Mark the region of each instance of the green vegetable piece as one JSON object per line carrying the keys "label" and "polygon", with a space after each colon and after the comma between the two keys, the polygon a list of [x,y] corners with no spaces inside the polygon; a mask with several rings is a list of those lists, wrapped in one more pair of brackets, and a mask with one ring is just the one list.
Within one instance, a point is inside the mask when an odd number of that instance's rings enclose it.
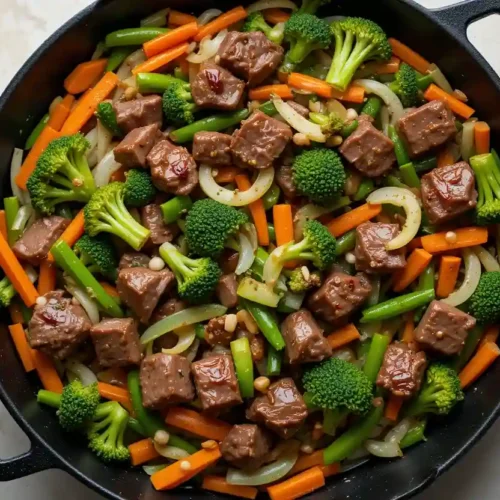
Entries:
{"label": "green vegetable piece", "polygon": [[129,28],[116,31],[111,33],[106,36],[105,43],[108,48],[116,47],[141,45],[150,40],[157,37],[158,35],[163,34],[170,30],[166,28],[156,27],[139,27],[135,28]]}
{"label": "green vegetable piece", "polygon": [[424,159],[418,160],[414,162],[413,163],[415,170],[417,174],[421,174],[431,170],[437,167],[437,158],[435,157],[430,157]]}
{"label": "green vegetable piece", "polygon": [[115,71],[126,59],[133,51],[133,48],[124,46],[125,47],[117,47],[112,50],[108,60],[106,68],[106,72]]}
{"label": "green vegetable piece", "polygon": [[281,194],[281,190],[277,184],[273,183],[266,193],[262,197],[264,208],[266,211],[271,209],[275,205],[278,203],[279,198]]}
{"label": "green vegetable piece", "polygon": [[260,105],[258,109],[269,116],[273,116],[277,114],[277,111],[272,101],[268,101]]}
{"label": "green vegetable piece", "polygon": [[421,100],[419,94],[418,76],[416,72],[412,67],[405,63],[402,63],[395,76],[395,80],[388,86],[399,98],[404,108],[414,107],[419,105]]}
{"label": "green vegetable piece", "polygon": [[16,290],[8,278],[5,275],[0,281],[0,307],[5,308],[9,306],[12,300],[17,294]]}
{"label": "green vegetable piece", "polygon": [[255,12],[252,12],[247,18],[241,30],[241,31],[246,32],[254,32],[259,31],[265,34],[268,39],[272,42],[277,44],[281,44],[283,37],[283,30],[276,29],[269,25],[265,20],[263,14],[259,11]]}
{"label": "green vegetable piece", "polygon": [[192,206],[192,199],[188,196],[181,196],[181,195],[173,198],[162,204],[161,207],[164,221],[167,225],[177,221],[182,215],[190,210]]}
{"label": "green vegetable piece", "polygon": [[258,247],[257,251],[255,252],[255,256],[254,261],[250,269],[252,276],[257,280],[262,281],[263,273],[263,269],[265,262],[269,256],[269,253],[261,247]]}
{"label": "green vegetable piece", "polygon": [[321,113],[312,112],[309,116],[310,121],[319,125],[320,125],[321,129],[324,134],[331,135],[339,133],[343,130],[346,125],[345,121],[338,113],[332,112],[327,114]]}
{"label": "green vegetable piece", "polygon": [[142,207],[153,202],[158,192],[153,183],[151,175],[148,170],[140,169],[130,169],[125,174],[126,179],[124,189],[124,202],[126,206],[135,207]]}
{"label": "green vegetable piece", "polygon": [[340,236],[337,240],[337,247],[336,251],[338,257],[354,249],[356,244],[356,231],[352,230]]}
{"label": "green vegetable piece", "polygon": [[136,76],[136,83],[138,87],[139,92],[144,93],[162,93],[166,91],[169,86],[173,83],[178,80],[174,76],[168,74],[150,73],[138,73]]}
{"label": "green vegetable piece", "polygon": [[389,125],[389,138],[394,144],[395,153],[398,164],[400,167],[409,163],[410,163],[410,159],[405,145],[393,125]]}
{"label": "green vegetable piece", "polygon": [[233,359],[235,365],[235,369],[239,384],[240,391],[242,398],[249,398],[254,396],[254,385],[253,362],[248,337],[243,337],[231,342],[230,346]]}
{"label": "green vegetable piece", "polygon": [[361,110],[361,114],[367,115],[375,119],[377,118],[381,110],[383,102],[378,96],[370,96],[364,104]]}
{"label": "green vegetable piece", "polygon": [[475,210],[477,223],[481,225],[487,225],[500,223],[500,165],[495,159],[493,154],[489,153],[487,154],[477,155],[470,158],[470,164],[475,174],[479,193],[478,202]]}
{"label": "green vegetable piece", "polygon": [[375,185],[372,179],[368,178],[364,178],[360,184],[357,191],[353,197],[354,201],[360,201],[365,200],[368,195],[375,189]]}
{"label": "green vegetable piece", "polygon": [[470,300],[469,307],[470,312],[476,319],[480,325],[496,324],[500,322],[500,272],[496,271],[482,273],[479,283]]}
{"label": "green vegetable piece", "polygon": [[114,281],[117,279],[118,259],[116,250],[110,238],[106,234],[102,234],[92,237],[87,234],[83,234],[81,238],[75,243],[74,248],[75,252],[79,256],[81,261],[92,274],[98,273]]}
{"label": "green vegetable piece", "polygon": [[293,270],[291,274],[288,282],[288,286],[290,290],[294,293],[303,293],[308,291],[314,288],[321,286],[321,274],[318,272],[310,272],[307,280],[305,277],[301,267],[300,267]]}
{"label": "green vegetable piece", "polygon": [[482,327],[475,326],[468,334],[463,347],[461,351],[452,361],[451,366],[459,373],[463,369],[474,353],[480,342],[484,332]]}
{"label": "green vegetable piece", "polygon": [[163,95],[162,101],[163,111],[167,121],[177,126],[189,125],[195,121],[194,113],[198,111],[198,106],[194,103],[191,91],[191,87],[189,83],[182,80],[172,78],[172,80],[168,85]]}
{"label": "green vegetable piece", "polygon": [[325,6],[331,3],[331,0],[303,0],[301,6],[298,11],[300,13],[304,13],[315,14],[317,11],[321,6]]}
{"label": "green vegetable piece", "polygon": [[400,448],[405,449],[419,442],[427,440],[424,434],[426,427],[427,423],[427,419],[423,419],[411,427],[403,438],[400,443]]}
{"label": "green vegetable piece", "polygon": [[201,340],[205,340],[205,327],[201,324],[196,324],[195,327],[195,333],[197,338]]}
{"label": "green vegetable piece", "polygon": [[12,196],[3,199],[4,205],[7,228],[9,246],[13,246],[21,235],[21,230],[14,230],[13,225],[19,210],[20,206],[19,200],[16,196]]}
{"label": "green vegetable piece", "polygon": [[28,137],[25,143],[24,149],[27,150],[31,149],[43,130],[49,120],[50,116],[47,112],[42,118],[32,131]]}
{"label": "green vegetable piece", "polygon": [[270,242],[275,243],[276,243],[276,234],[274,225],[271,223],[269,223],[267,224],[269,237],[270,238]]}
{"label": "green vegetable piece", "polygon": [[267,365],[266,372],[268,377],[275,376],[279,376],[281,372],[282,360],[282,354],[269,344],[267,354]]}
{"label": "green vegetable piece", "polygon": [[379,372],[382,365],[385,353],[391,340],[389,336],[377,333],[373,336],[363,369],[365,374],[372,384],[376,381]]}
{"label": "green vegetable piece", "polygon": [[359,125],[359,124],[358,120],[354,120],[348,124],[344,125],[344,126],[340,132],[340,135],[345,139],[351,135],[352,133],[356,131]]}
{"label": "green vegetable piece", "polygon": [[134,432],[140,436],[144,437],[148,437],[145,432],[138,420],[137,420],[133,418],[129,418],[128,425],[128,429],[129,429]]}
{"label": "green vegetable piece", "polygon": [[116,114],[114,110],[113,106],[111,102],[106,101],[99,103],[96,111],[96,115],[99,120],[103,126],[107,129],[116,137],[122,137],[123,134],[117,122]]}
{"label": "green vegetable piece", "polygon": [[420,180],[418,176],[414,167],[412,162],[400,166],[399,171],[400,169],[401,176],[405,184],[413,188],[420,188]]}

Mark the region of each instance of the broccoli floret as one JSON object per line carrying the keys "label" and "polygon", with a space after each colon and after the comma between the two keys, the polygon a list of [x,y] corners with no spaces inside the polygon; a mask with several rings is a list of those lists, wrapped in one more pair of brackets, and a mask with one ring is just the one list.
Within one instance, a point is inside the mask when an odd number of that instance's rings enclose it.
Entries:
{"label": "broccoli floret", "polygon": [[92,237],[87,234],[83,234],[81,238],[75,243],[74,250],[79,255],[80,259],[90,272],[94,274],[99,273],[116,282],[117,276],[118,260],[116,250],[110,238],[106,234],[102,234]]}
{"label": "broccoli floret", "polygon": [[33,206],[40,212],[48,215],[54,212],[56,205],[66,202],[77,202],[86,203],[95,191],[95,182],[87,162],[86,153],[90,145],[81,133],[70,136],[66,136],[54,139],[40,156],[35,169],[28,180],[27,187],[30,194]]}
{"label": "broccoli floret", "polygon": [[308,291],[313,288],[321,287],[321,277],[320,273],[316,272],[310,272],[308,278],[306,279],[303,272],[301,267],[300,267],[293,270],[291,274],[288,282],[288,286],[291,291],[295,293],[302,293]]}
{"label": "broccoli floret", "polygon": [[90,200],[84,208],[85,230],[90,236],[95,236],[103,231],[118,236],[136,250],[140,250],[150,236],[150,231],[136,221],[125,206],[124,201],[125,184],[120,182],[114,182],[98,189],[92,196]]}
{"label": "broccoli floret", "polygon": [[478,202],[475,209],[476,217],[476,222],[481,225],[500,224],[500,169],[492,153],[487,154],[477,155],[470,158],[470,164],[475,173],[479,193]]}
{"label": "broccoli floret", "polygon": [[481,275],[479,283],[469,302],[469,311],[476,319],[479,324],[486,325],[498,324],[500,321],[500,271],[492,271],[490,272],[485,272]]}
{"label": "broccoli floret", "polygon": [[152,202],[157,194],[157,190],[152,181],[151,175],[147,170],[141,169],[132,169],[126,172],[126,178],[124,192],[124,201],[127,206],[136,207],[142,207]]}
{"label": "broccoli floret", "polygon": [[315,14],[320,7],[327,5],[332,2],[330,1],[332,0],[303,0],[302,3],[301,7],[299,8],[298,13],[302,13]]}
{"label": "broccoli floret", "polygon": [[274,28],[268,24],[264,18],[263,14],[259,11],[250,14],[247,18],[242,28],[242,32],[254,32],[259,31],[264,33],[269,40],[277,44],[281,44],[284,35],[283,30],[278,27]]}
{"label": "broccoli floret", "polygon": [[389,86],[398,97],[405,108],[417,106],[420,100],[419,96],[418,77],[416,72],[412,67],[405,63],[402,63],[398,71],[395,76],[395,81],[390,84]]}
{"label": "broccoli floret", "polygon": [[294,13],[285,24],[285,28],[284,32],[285,40],[289,42],[290,48],[286,54],[282,65],[280,71],[284,73],[289,73],[309,55],[314,50],[328,48],[332,41],[332,35],[328,23],[311,14]]}
{"label": "broccoli floret", "polygon": [[335,151],[324,148],[316,148],[318,149],[306,150],[296,157],[293,164],[293,180],[299,192],[314,202],[321,204],[327,204],[337,199],[342,192],[346,181],[346,173],[341,158]]}
{"label": "broccoli floret", "polygon": [[207,257],[195,259],[185,256],[173,245],[169,243],[164,243],[160,248],[160,255],[174,273],[177,281],[178,293],[181,298],[191,303],[202,303],[209,299],[216,287],[221,274],[221,270],[215,261]]}
{"label": "broccoli floret", "polygon": [[177,126],[182,126],[192,123],[195,119],[194,114],[198,109],[196,105],[193,101],[190,84],[179,79],[174,79],[168,86],[163,95],[163,111],[167,121],[172,123]]}
{"label": "broccoli floret", "polygon": [[106,101],[99,103],[97,108],[96,115],[99,120],[103,126],[107,128],[114,136],[122,138],[123,134],[117,122],[116,114],[111,103]]}
{"label": "broccoli floret", "polygon": [[206,198],[195,202],[189,211],[186,220],[186,227],[185,232],[186,238],[190,251],[197,255],[214,258],[218,257],[229,240],[238,233],[241,226],[248,222],[248,216],[244,213],[230,206],[224,205],[214,200]]}
{"label": "broccoli floret", "polygon": [[348,86],[359,67],[366,61],[375,59],[388,60],[392,57],[392,50],[385,33],[380,26],[372,21],[362,18],[348,17],[342,20],[334,21],[331,25],[331,29],[335,42],[335,49],[332,63],[326,81],[343,92]]}
{"label": "broccoli floret", "polygon": [[12,300],[16,295],[17,293],[14,287],[8,278],[5,275],[0,281],[0,306],[5,308],[9,306]]}
{"label": "broccoli floret", "polygon": [[327,114],[312,112],[314,113],[310,113],[309,117],[312,122],[320,125],[323,133],[327,135],[332,135],[341,131],[346,123],[344,119],[340,117],[339,113],[332,112]]}
{"label": "broccoli floret", "polygon": [[430,413],[441,415],[445,415],[449,413],[456,403],[464,399],[464,395],[461,389],[460,382],[456,371],[444,364],[440,363],[433,363],[428,368],[426,374],[426,378],[422,389],[416,398],[410,402],[406,410],[406,414],[410,416],[419,416]]}

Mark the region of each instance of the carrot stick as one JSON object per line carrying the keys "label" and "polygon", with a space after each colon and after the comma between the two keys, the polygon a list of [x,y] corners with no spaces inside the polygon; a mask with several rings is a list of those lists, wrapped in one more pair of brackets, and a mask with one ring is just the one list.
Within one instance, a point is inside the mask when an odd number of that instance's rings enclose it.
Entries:
{"label": "carrot stick", "polygon": [[386,74],[396,74],[400,67],[401,61],[398,57],[393,57],[387,62],[383,62],[375,61],[367,63],[362,66],[361,71],[365,74],[379,75]]}
{"label": "carrot stick", "polygon": [[216,476],[205,476],[203,480],[202,487],[204,489],[215,492],[253,500],[255,499],[258,493],[258,489],[250,486],[240,486],[229,484],[226,481],[224,477]]}
{"label": "carrot stick", "polygon": [[125,182],[126,179],[125,174],[128,169],[122,166],[112,174],[111,174],[110,178],[110,182]]}
{"label": "carrot stick", "polygon": [[221,15],[214,20],[205,25],[201,27],[198,33],[195,37],[195,41],[200,41],[207,36],[213,35],[247,17],[247,11],[241,6],[239,6]]}
{"label": "carrot stick", "polygon": [[332,98],[333,92],[333,88],[328,84],[322,80],[306,75],[298,73],[291,73],[288,78],[288,84],[292,87],[298,89],[307,91],[318,95],[325,98]]}
{"label": "carrot stick", "polygon": [[356,85],[350,85],[346,90],[342,92],[336,89],[332,88],[332,97],[338,100],[361,104],[364,102],[365,96],[365,90],[363,87]]}
{"label": "carrot stick", "polygon": [[[280,205],[274,205],[273,210],[273,219],[275,230],[277,247],[293,241],[294,239],[294,231],[292,211],[291,205],[287,204],[282,204]],[[286,262],[285,267],[291,269],[295,268],[298,264],[297,260]]]}
{"label": "carrot stick", "polygon": [[443,100],[447,102],[454,113],[466,119],[470,118],[475,112],[475,110],[469,106],[459,100],[446,92],[434,84],[431,84],[427,89],[424,94],[425,99],[429,101],[438,100]]}
{"label": "carrot stick", "polygon": [[439,275],[436,290],[436,295],[440,298],[446,298],[454,291],[458,277],[462,259],[460,257],[450,256],[442,256],[440,262]]}
{"label": "carrot stick", "polygon": [[[262,199],[258,199],[248,205],[251,214],[256,228],[259,244],[262,246],[268,246],[270,242],[266,215]],[[235,176],[234,180],[237,186],[240,191],[245,191],[251,188],[251,184],[248,176],[244,174],[240,174]]]}
{"label": "carrot stick", "polygon": [[422,237],[422,245],[424,249],[430,253],[435,253],[484,244],[488,239],[488,232],[487,228],[481,227],[470,227],[466,228],[460,228],[453,231],[457,237],[455,242],[451,243],[446,240],[446,232],[442,232],[429,235]]}
{"label": "carrot stick", "polygon": [[500,349],[494,342],[487,342],[483,345],[482,345],[474,356],[463,369],[460,373],[459,376],[462,388],[466,388],[480,377],[500,354]]}
{"label": "carrot stick", "polygon": [[490,127],[487,123],[483,121],[475,122],[474,130],[475,144],[476,154],[485,154],[490,152],[490,136],[491,134]]}
{"label": "carrot stick", "polygon": [[56,268],[55,264],[46,259],[41,262],[39,275],[38,282],[38,294],[43,295],[51,291],[55,290],[56,284]]}
{"label": "carrot stick", "polygon": [[131,462],[133,466],[137,466],[155,459],[161,456],[155,449],[152,439],[147,438],[134,443],[133,443],[128,446],[129,452],[130,452]]}
{"label": "carrot stick", "polygon": [[453,164],[454,162],[454,157],[452,153],[451,148],[444,146],[439,152],[437,156],[437,166],[440,167],[448,166]]}
{"label": "carrot stick", "polygon": [[496,343],[498,339],[500,331],[500,326],[498,325],[490,325],[486,330],[483,336],[479,345],[479,349],[481,347],[488,342]]}
{"label": "carrot stick", "polygon": [[327,339],[332,349],[336,349],[352,342],[360,338],[360,334],[356,327],[351,323],[335,331],[327,337]]}
{"label": "carrot stick", "polygon": [[414,316],[413,311],[406,316],[406,318],[402,337],[402,341],[408,344],[415,341],[414,333],[415,328],[414,321]]}
{"label": "carrot stick", "polygon": [[94,85],[104,72],[107,64],[107,59],[103,58],[82,63],[76,66],[74,70],[68,75],[64,81],[64,87],[69,94],[78,94],[84,92]]}
{"label": "carrot stick", "polygon": [[385,408],[384,416],[389,420],[395,422],[398,418],[399,413],[404,401],[404,398],[392,395],[391,395],[389,399]]}
{"label": "carrot stick", "polygon": [[32,358],[35,368],[44,388],[49,391],[55,392],[61,394],[63,390],[63,384],[56,369],[52,359],[42,352],[34,349],[31,350]]}
{"label": "carrot stick", "polygon": [[26,372],[30,372],[36,369],[33,360],[32,354],[32,350],[28,342],[26,334],[24,329],[21,323],[17,323],[9,326],[9,331],[15,346],[24,368]]}
{"label": "carrot stick", "polygon": [[96,110],[99,103],[106,99],[118,83],[118,78],[114,72],[107,72],[99,81],[96,85],[80,98],[78,102],[67,119],[61,131],[63,135],[71,135],[81,130],[81,129],[93,115]]}
{"label": "carrot stick", "polygon": [[249,98],[252,100],[266,100],[270,99],[273,94],[283,99],[292,99],[293,95],[289,86],[284,84],[276,84],[274,85],[268,85],[249,90]]}
{"label": "carrot stick", "polygon": [[172,489],[178,486],[212,465],[221,458],[221,453],[218,447],[211,449],[203,449],[157,472],[151,476],[151,482],[156,490],[167,490]]}
{"label": "carrot stick", "polygon": [[263,10],[262,14],[264,15],[264,19],[268,22],[272,24],[285,23],[291,16],[291,14],[280,9],[276,8],[267,9]]}
{"label": "carrot stick", "polygon": [[325,478],[321,469],[316,466],[280,483],[274,485],[267,488],[267,490],[271,500],[290,500],[299,498],[316,490],[324,486],[325,484]]}
{"label": "carrot stick", "polygon": [[150,58],[171,48],[179,45],[193,38],[197,33],[199,28],[197,22],[195,21],[187,24],[184,24],[175,29],[162,34],[151,40],[143,44],[143,50],[147,57]]}
{"label": "carrot stick", "polygon": [[421,237],[417,237],[410,241],[411,242],[407,245],[407,249],[410,251],[411,251],[417,248],[422,248],[422,244]]}
{"label": "carrot stick", "polygon": [[361,224],[377,216],[381,211],[383,207],[379,204],[364,204],[332,220],[327,226],[330,232],[336,237],[340,236]]}
{"label": "carrot stick", "polygon": [[61,101],[55,108],[51,114],[47,123],[47,126],[49,126],[55,130],[60,131],[70,113],[70,108],[64,105]]}
{"label": "carrot stick", "polygon": [[184,43],[176,47],[169,49],[164,52],[157,55],[149,59],[143,63],[135,67],[131,72],[135,75],[139,73],[147,73],[156,71],[187,52],[189,45],[190,44]]}
{"label": "carrot stick", "polygon": [[127,410],[132,411],[132,406],[128,390],[109,384],[102,382],[98,382],[98,389],[100,394],[102,398],[118,402],[124,406]]}
{"label": "carrot stick", "polygon": [[420,248],[414,250],[408,258],[406,266],[401,272],[396,275],[393,288],[395,292],[400,292],[410,285],[425,269],[432,259],[432,255],[424,249],[418,249]]}
{"label": "carrot stick", "polygon": [[176,10],[171,10],[168,17],[168,24],[179,26],[198,21],[196,17]]}
{"label": "carrot stick", "polygon": [[340,471],[340,464],[338,463],[333,463],[333,464],[326,466],[321,466],[320,468],[325,478],[338,474]]}
{"label": "carrot stick", "polygon": [[229,183],[234,182],[236,175],[241,174],[242,170],[240,168],[232,166],[222,166],[217,168],[217,174],[215,177],[216,182],[220,184],[225,184]]}
{"label": "carrot stick", "polygon": [[311,468],[317,466],[321,467],[324,466],[324,460],[323,456],[325,450],[321,449],[317,450],[310,454],[304,454],[300,455],[295,464],[289,473],[292,476],[297,474],[303,471]]}
{"label": "carrot stick", "polygon": [[[84,232],[84,214],[82,208],[79,212],[64,231],[61,235],[58,241],[64,241],[71,247],[80,239]],[[54,258],[50,252],[47,258],[50,262],[54,262]]]}
{"label": "carrot stick", "polygon": [[14,324],[18,323],[23,324],[24,320],[21,308],[18,302],[13,300],[9,306],[9,312],[11,319]]}
{"label": "carrot stick", "polygon": [[103,281],[99,284],[103,287],[107,294],[115,298],[119,298],[119,294],[116,288],[108,283]]}
{"label": "carrot stick", "polygon": [[76,100],[74,96],[74,95],[68,93],[63,99],[61,102],[61,104],[62,104],[71,110],[72,107]]}
{"label": "carrot stick", "polygon": [[5,210],[0,210],[0,233],[6,240],[8,239],[7,224],[5,212]]}
{"label": "carrot stick", "polygon": [[426,74],[430,69],[431,64],[427,60],[399,41],[393,38],[389,38],[389,42],[392,48],[393,55],[397,57],[414,68],[421,73]]}

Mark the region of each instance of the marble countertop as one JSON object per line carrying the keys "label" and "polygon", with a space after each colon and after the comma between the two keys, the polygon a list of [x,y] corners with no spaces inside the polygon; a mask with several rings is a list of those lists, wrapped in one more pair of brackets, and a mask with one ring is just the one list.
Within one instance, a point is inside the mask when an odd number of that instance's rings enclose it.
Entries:
{"label": "marble countertop", "polygon": [[[62,24],[81,9],[91,3],[91,0],[0,0],[0,32],[4,41],[0,48],[0,93],[31,53],[52,33]],[[494,500],[499,499],[500,477],[498,473],[498,462],[500,458],[500,420],[492,428],[484,438],[455,466],[436,481],[426,492],[419,496],[416,500],[441,500],[444,496],[458,500],[469,500],[473,499]],[[51,470],[21,479],[2,484],[0,496],[3,500],[33,499],[40,500],[50,500],[67,497],[70,491],[72,500],[98,500],[102,498],[62,471]],[[469,38],[484,55],[493,67],[500,73],[500,16],[493,16],[469,27]],[[0,457],[5,458],[25,452],[29,447],[29,441],[0,402]],[[435,8],[455,3],[453,0],[416,0],[426,7]]]}

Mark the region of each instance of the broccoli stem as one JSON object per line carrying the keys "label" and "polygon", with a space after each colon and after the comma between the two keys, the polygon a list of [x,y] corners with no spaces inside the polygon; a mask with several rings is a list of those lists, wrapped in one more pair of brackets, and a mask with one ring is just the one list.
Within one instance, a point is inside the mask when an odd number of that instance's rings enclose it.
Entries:
{"label": "broccoli stem", "polygon": [[31,149],[43,130],[49,119],[50,115],[46,113],[32,131],[28,137],[25,144],[24,149],[27,150]]}
{"label": "broccoli stem", "polygon": [[61,394],[46,390],[39,390],[37,396],[37,401],[45,405],[55,408],[59,408],[61,403]]}
{"label": "broccoli stem", "polygon": [[373,336],[363,369],[365,375],[369,378],[372,383],[375,383],[379,371],[383,361],[384,356],[391,339],[388,335],[378,334],[378,333]]}
{"label": "broccoli stem", "polygon": [[236,375],[238,380],[241,396],[244,398],[249,398],[254,396],[254,384],[253,362],[248,337],[242,337],[231,342],[230,347],[235,367]]}
{"label": "broccoli stem", "polygon": [[125,60],[133,51],[133,48],[125,46],[123,47],[117,47],[112,50],[108,60],[106,68],[106,72],[115,71]]}
{"label": "broccoli stem", "polygon": [[341,423],[343,419],[347,417],[349,411],[345,410],[339,410],[323,409],[323,431],[329,435],[334,436],[340,423]]}
{"label": "broccoli stem", "polygon": [[192,205],[192,199],[188,196],[177,196],[160,205],[162,212],[164,221],[166,224],[170,224],[176,221],[186,212],[190,209]]}
{"label": "broccoli stem", "polygon": [[107,48],[123,46],[135,46],[140,45],[154,38],[171,30],[159,27],[137,27],[135,28],[129,28],[116,31],[111,33],[106,36],[105,43]]}
{"label": "broccoli stem", "polygon": [[479,191],[480,199],[477,201],[479,206],[487,202],[492,202],[495,198],[500,199],[500,170],[496,162],[493,154],[487,153],[488,154],[477,155],[470,158],[470,164],[476,175],[479,187]]}
{"label": "broccoli stem", "polygon": [[400,448],[403,449],[407,448],[419,442],[427,440],[426,439],[424,434],[427,422],[426,419],[423,419],[417,423],[417,424],[410,428],[406,434],[403,438],[400,443]]}
{"label": "broccoli stem", "polygon": [[16,242],[21,234],[21,230],[14,230],[13,227],[14,222],[19,211],[20,205],[18,198],[16,196],[12,196],[3,199],[4,205],[5,215],[7,227],[8,241],[11,248]]}
{"label": "broccoli stem", "polygon": [[417,79],[417,85],[419,89],[419,90],[424,91],[434,82],[432,75],[428,74],[430,75],[425,75]]}
{"label": "broccoli stem", "polygon": [[267,368],[266,370],[267,376],[279,376],[281,371],[282,357],[281,353],[272,347],[274,346],[269,345],[267,355]]}

